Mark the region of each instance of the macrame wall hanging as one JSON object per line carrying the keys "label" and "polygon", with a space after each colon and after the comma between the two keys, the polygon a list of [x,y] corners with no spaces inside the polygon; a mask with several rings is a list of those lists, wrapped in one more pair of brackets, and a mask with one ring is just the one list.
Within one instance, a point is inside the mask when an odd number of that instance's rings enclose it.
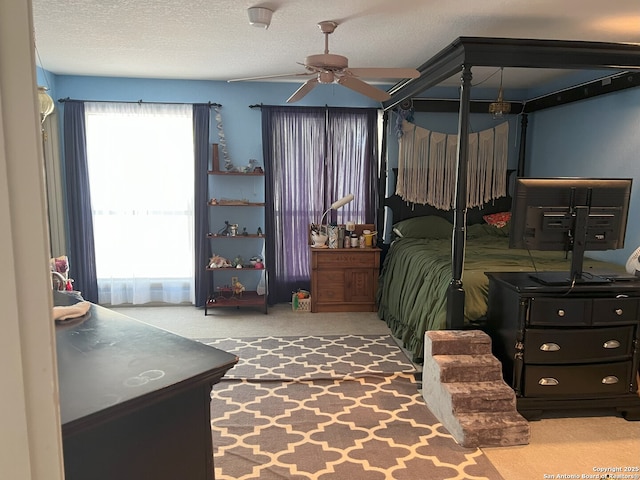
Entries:
{"label": "macrame wall hanging", "polygon": [[[454,207],[456,186],[457,135],[452,135],[430,131],[403,120],[403,133],[399,140],[398,176],[396,187],[396,194],[409,203],[428,204],[442,210],[450,210]],[[467,208],[483,205],[491,200],[505,196],[507,192],[506,178],[508,155],[508,122],[504,122],[496,127],[469,135],[469,154],[467,170]]]}

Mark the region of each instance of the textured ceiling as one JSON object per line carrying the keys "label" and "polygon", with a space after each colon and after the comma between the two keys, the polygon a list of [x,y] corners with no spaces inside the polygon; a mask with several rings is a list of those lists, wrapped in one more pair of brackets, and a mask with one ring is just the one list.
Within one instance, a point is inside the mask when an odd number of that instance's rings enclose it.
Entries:
{"label": "textured ceiling", "polygon": [[[339,26],[329,39],[330,52],[348,56],[350,67],[417,67],[459,36],[507,37],[640,43],[640,2],[635,0],[385,0],[276,0],[268,2],[232,0],[32,0],[38,65],[56,74],[183,79],[221,80],[265,75],[303,72],[303,67],[297,64],[308,55],[324,52],[324,38],[316,24],[324,20],[335,20]],[[558,72],[509,72],[505,69],[505,85],[523,89],[532,80],[538,81]],[[267,30],[249,25],[246,9],[251,6],[264,6],[274,10],[271,26]],[[474,83],[491,72],[474,73]]]}

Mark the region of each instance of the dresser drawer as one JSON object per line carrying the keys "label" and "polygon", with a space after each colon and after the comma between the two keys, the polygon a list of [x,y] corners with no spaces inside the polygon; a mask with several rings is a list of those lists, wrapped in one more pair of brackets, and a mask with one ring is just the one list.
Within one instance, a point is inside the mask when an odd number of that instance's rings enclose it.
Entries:
{"label": "dresser drawer", "polygon": [[529,324],[534,325],[557,326],[571,326],[590,325],[591,319],[591,299],[581,298],[536,297],[531,299],[530,305]]}
{"label": "dresser drawer", "polygon": [[623,297],[621,298],[597,298],[593,300],[592,317],[592,325],[631,324],[637,322],[638,308],[639,298],[633,298]]}
{"label": "dresser drawer", "polygon": [[597,396],[610,394],[614,395],[628,393],[632,367],[632,361],[611,363],[587,365],[547,366],[525,366],[524,373],[524,385],[523,392],[526,397],[552,397],[556,396],[571,397],[583,397],[591,395]]}
{"label": "dresser drawer", "polygon": [[319,252],[312,253],[312,268],[325,268],[338,269],[358,267],[378,268],[378,264],[379,255],[378,251],[363,249],[329,249]]}
{"label": "dresser drawer", "polygon": [[524,360],[525,364],[584,363],[621,360],[631,358],[635,328],[632,324],[627,326],[600,328],[578,329],[526,329],[524,343]]}

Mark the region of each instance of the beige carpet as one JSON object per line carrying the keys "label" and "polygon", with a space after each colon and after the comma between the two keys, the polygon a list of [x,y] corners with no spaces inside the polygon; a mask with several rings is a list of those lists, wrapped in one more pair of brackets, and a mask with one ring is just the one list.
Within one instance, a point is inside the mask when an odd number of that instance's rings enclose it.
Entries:
{"label": "beige carpet", "polygon": [[[522,480],[552,478],[569,478],[571,474],[583,479],[595,474],[597,468],[640,468],[640,422],[628,422],[620,417],[604,411],[592,412],[581,411],[579,415],[571,412],[545,415],[542,420],[531,422],[531,444],[522,447],[488,448],[482,450],[506,480]],[[204,312],[193,307],[154,307],[120,308],[115,310],[140,320],[190,338],[225,338],[232,337],[363,334],[390,333],[385,323],[378,319],[376,313],[364,313],[316,314],[292,312],[290,305],[282,304],[269,309],[269,315],[250,310],[217,310],[205,317]],[[640,472],[631,471],[628,478],[640,478]],[[603,479],[607,473],[604,469],[602,473]]]}

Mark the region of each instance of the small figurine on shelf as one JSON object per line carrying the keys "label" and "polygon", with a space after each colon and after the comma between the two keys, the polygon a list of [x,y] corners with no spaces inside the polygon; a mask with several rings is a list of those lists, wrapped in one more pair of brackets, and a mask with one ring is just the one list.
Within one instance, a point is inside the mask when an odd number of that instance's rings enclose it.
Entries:
{"label": "small figurine on shelf", "polygon": [[262,238],[263,234],[261,227],[258,227],[257,232],[257,236]]}
{"label": "small figurine on shelf", "polygon": [[247,170],[249,172],[256,172],[256,169],[259,168],[257,160],[253,159],[251,159],[250,158],[249,163]]}
{"label": "small figurine on shelf", "polygon": [[248,236],[248,233],[246,227],[243,227],[242,236]]}
{"label": "small figurine on shelf", "polygon": [[232,265],[233,267],[238,268],[243,268],[244,259],[240,256],[238,256],[233,260]]}
{"label": "small figurine on shelf", "polygon": [[224,227],[218,231],[218,235],[227,236],[231,235],[230,234],[230,224],[226,219],[225,221],[225,227]]}
{"label": "small figurine on shelf", "polygon": [[232,286],[233,294],[237,296],[242,296],[242,292],[244,292],[245,288],[243,284],[241,283],[236,279],[232,284]]}
{"label": "small figurine on shelf", "polygon": [[214,254],[210,259],[209,261],[208,268],[221,268],[230,267],[231,265],[227,259],[221,256],[217,255]]}

